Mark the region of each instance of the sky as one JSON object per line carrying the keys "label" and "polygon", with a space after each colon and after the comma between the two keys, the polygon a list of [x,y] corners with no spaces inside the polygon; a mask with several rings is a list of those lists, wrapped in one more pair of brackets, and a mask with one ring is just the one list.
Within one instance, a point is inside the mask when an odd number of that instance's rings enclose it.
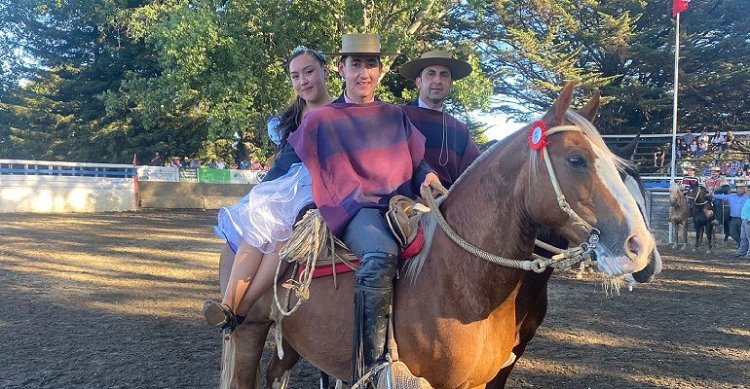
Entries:
{"label": "sky", "polygon": [[508,116],[501,114],[484,114],[478,113],[472,116],[478,120],[486,124],[488,128],[485,133],[489,140],[495,139],[500,140],[511,134],[528,123],[520,123],[513,120],[508,121]]}

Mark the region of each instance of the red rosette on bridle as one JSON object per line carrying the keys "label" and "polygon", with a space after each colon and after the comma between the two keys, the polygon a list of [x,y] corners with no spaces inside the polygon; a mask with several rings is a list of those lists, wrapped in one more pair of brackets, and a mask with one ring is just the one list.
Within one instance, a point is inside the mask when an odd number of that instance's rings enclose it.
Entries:
{"label": "red rosette on bridle", "polygon": [[531,149],[535,151],[538,151],[542,149],[548,144],[546,141],[546,130],[547,132],[546,124],[542,121],[537,121],[532,124],[528,134],[528,142]]}

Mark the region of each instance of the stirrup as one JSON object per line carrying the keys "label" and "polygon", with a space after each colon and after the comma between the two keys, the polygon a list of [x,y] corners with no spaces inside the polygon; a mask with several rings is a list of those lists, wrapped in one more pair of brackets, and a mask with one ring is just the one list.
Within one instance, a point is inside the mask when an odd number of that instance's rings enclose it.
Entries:
{"label": "stirrup", "polygon": [[204,303],[203,312],[207,323],[212,327],[218,327],[223,332],[227,331],[231,332],[244,321],[244,317],[236,315],[230,308],[222,304],[212,300],[209,300]]}

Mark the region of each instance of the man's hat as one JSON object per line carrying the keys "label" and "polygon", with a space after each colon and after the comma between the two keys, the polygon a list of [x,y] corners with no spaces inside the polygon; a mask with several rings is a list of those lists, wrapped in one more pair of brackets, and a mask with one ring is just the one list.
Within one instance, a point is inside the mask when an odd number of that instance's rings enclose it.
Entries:
{"label": "man's hat", "polygon": [[713,166],[711,169],[711,171],[721,171],[721,168],[717,166]]}
{"label": "man's hat", "polygon": [[325,53],[329,55],[350,56],[358,55],[373,56],[384,56],[397,55],[397,53],[387,53],[381,52],[380,36],[375,34],[344,34],[342,37],[342,46],[340,52],[334,53]]}
{"label": "man's hat", "polygon": [[741,180],[738,180],[734,182],[736,187],[746,187],[746,182]]}
{"label": "man's hat", "polygon": [[459,80],[469,75],[472,71],[472,67],[468,62],[458,59],[454,59],[451,54],[444,51],[436,50],[425,53],[418,59],[410,61],[401,66],[400,73],[405,79],[414,80],[420,76],[421,71],[428,66],[439,65],[445,66],[449,68],[453,80]]}
{"label": "man's hat", "polygon": [[688,165],[684,167],[684,170],[696,170],[696,168],[692,165]]}

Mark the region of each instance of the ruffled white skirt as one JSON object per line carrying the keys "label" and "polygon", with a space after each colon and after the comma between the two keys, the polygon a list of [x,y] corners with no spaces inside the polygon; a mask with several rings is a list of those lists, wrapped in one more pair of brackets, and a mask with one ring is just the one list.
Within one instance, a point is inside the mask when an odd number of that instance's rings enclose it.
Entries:
{"label": "ruffled white skirt", "polygon": [[218,213],[218,224],[215,228],[215,234],[220,238],[225,239],[236,254],[242,240],[264,253],[271,253],[275,251],[278,244],[287,240],[291,237],[292,231],[296,218],[300,211],[313,202],[311,178],[308,169],[301,163],[292,165],[287,174],[274,180],[261,183],[252,188],[249,194],[233,206],[221,208]]}

